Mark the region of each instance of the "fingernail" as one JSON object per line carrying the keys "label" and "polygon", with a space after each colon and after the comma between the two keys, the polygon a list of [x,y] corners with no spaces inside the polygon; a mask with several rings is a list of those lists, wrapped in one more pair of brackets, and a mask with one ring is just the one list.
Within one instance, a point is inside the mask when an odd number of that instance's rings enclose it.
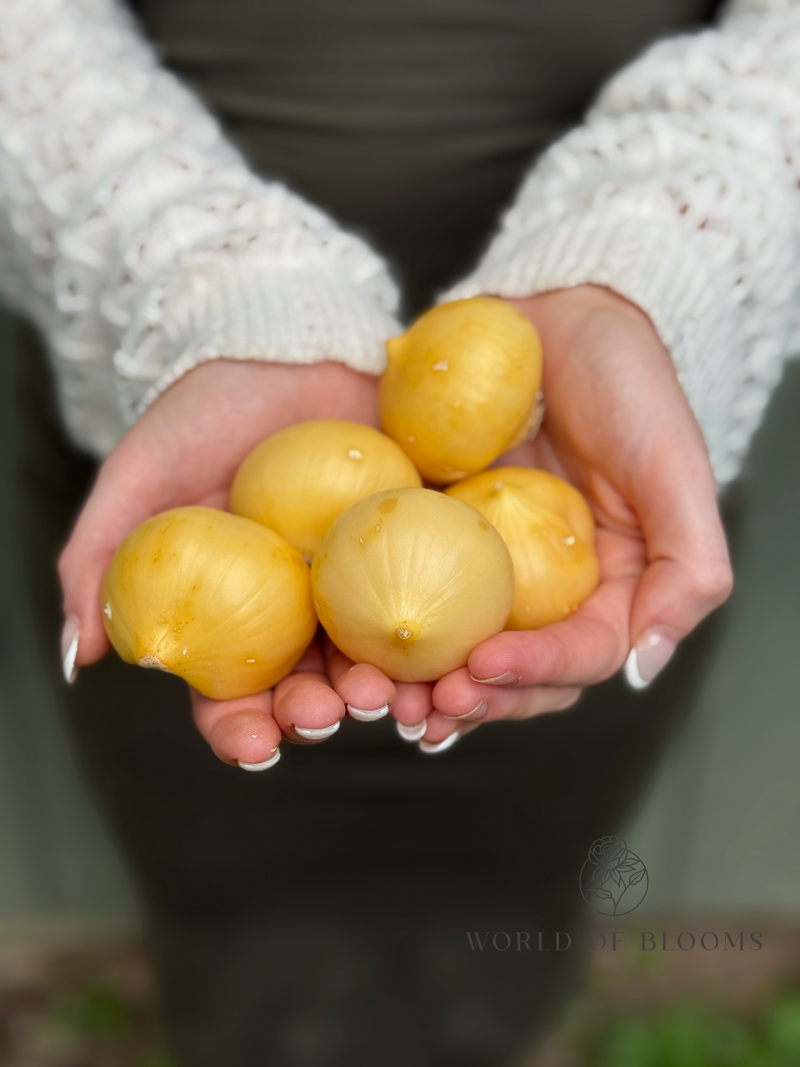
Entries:
{"label": "fingernail", "polygon": [[254,772],[262,771],[276,764],[280,758],[280,750],[276,749],[271,757],[265,761],[258,763],[249,763],[239,760],[238,765],[242,770]]}
{"label": "fingernail", "polygon": [[502,674],[491,678],[477,678],[470,674],[470,678],[474,681],[484,684],[499,685],[509,685],[519,682],[520,679],[518,675],[511,671],[507,671]]}
{"label": "fingernail", "polygon": [[482,719],[486,716],[488,709],[488,705],[485,700],[481,700],[475,708],[467,712],[460,715],[447,715],[442,712],[444,718],[454,721],[469,722],[476,722]]}
{"label": "fingernail", "polygon": [[366,722],[375,721],[384,717],[388,714],[389,708],[388,704],[374,710],[362,709],[358,709],[347,703],[346,708],[350,716],[359,721]]}
{"label": "fingernail", "polygon": [[64,677],[67,683],[72,684],[77,676],[77,669],[75,665],[80,635],[80,619],[74,614],[69,614],[66,618],[61,639],[61,651]]}
{"label": "fingernail", "polygon": [[295,725],[295,732],[307,740],[321,740],[329,737],[336,733],[340,725],[339,721],[323,728],[302,728]]}
{"label": "fingernail", "polygon": [[442,741],[438,743],[432,743],[422,740],[418,742],[418,747],[421,752],[427,754],[434,754],[443,752],[449,749],[456,743],[460,736],[460,732],[456,730]]}
{"label": "fingernail", "polygon": [[649,685],[671,658],[677,646],[677,641],[660,631],[654,630],[645,633],[630,652],[624,667],[624,675],[627,682],[633,689],[643,689]]}
{"label": "fingernail", "polygon": [[397,722],[395,724],[398,733],[402,739],[408,742],[415,742],[420,740],[424,736],[427,729],[427,719],[424,719],[421,723],[410,726]]}

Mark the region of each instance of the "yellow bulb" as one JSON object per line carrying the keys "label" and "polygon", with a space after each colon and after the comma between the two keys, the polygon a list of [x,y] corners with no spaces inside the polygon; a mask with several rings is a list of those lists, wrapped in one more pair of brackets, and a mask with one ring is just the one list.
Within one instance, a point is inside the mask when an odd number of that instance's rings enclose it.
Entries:
{"label": "yellow bulb", "polygon": [[409,458],[390,438],[369,426],[341,420],[310,420],[281,430],[259,444],[246,458],[236,474],[231,491],[231,511],[252,519],[280,533],[310,561],[332,522],[353,503],[383,489],[421,486],[421,479]]}
{"label": "yellow bulb", "polygon": [[279,535],[252,521],[210,508],[186,507],[164,512],[143,523],[126,539],[113,558],[104,578],[101,599],[105,629],[113,646],[125,661],[176,673],[209,698],[230,699],[256,694],[273,686],[291,671],[314,636],[317,622],[311,601],[309,569],[298,552]]}
{"label": "yellow bulb", "polygon": [[386,432],[406,451],[426,480],[442,485],[458,481],[487,467],[493,460],[525,438],[535,422],[542,369],[542,355],[538,334],[525,316],[508,303],[497,298],[479,297],[440,305],[425,313],[404,335],[387,342],[388,365],[380,384],[381,419]]}
{"label": "yellow bulb", "polygon": [[354,661],[374,664],[395,680],[407,681],[431,681],[465,664],[474,646],[503,629],[513,601],[513,570],[509,553],[497,531],[474,508],[432,490],[407,488],[381,492],[353,505],[334,522],[320,546],[312,566],[312,588],[317,615],[334,643]]}
{"label": "yellow bulb", "polygon": [[579,491],[563,480],[545,471],[519,467],[506,467],[486,471],[447,489],[445,494],[470,504],[485,516],[499,532],[509,549],[515,570],[515,598],[506,629],[534,629],[567,618],[593,591],[599,582],[599,564],[594,548],[594,520],[588,505]]}

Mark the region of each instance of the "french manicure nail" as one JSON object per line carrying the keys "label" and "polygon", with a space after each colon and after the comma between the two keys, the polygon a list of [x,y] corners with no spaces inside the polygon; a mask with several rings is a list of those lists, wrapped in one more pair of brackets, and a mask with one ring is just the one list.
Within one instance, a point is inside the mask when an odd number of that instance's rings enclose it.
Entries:
{"label": "french manicure nail", "polygon": [[260,763],[248,763],[241,760],[237,761],[240,768],[246,771],[255,772],[262,771],[276,764],[280,758],[280,750],[276,749],[270,758]]}
{"label": "french manicure nail", "polygon": [[443,752],[449,749],[456,743],[460,736],[460,732],[456,730],[442,741],[438,743],[432,743],[422,740],[418,742],[418,747],[421,752],[427,754],[434,754]]}
{"label": "french manicure nail", "polygon": [[631,688],[639,690],[647,687],[669,661],[678,645],[673,638],[658,630],[646,631],[631,651],[624,666],[624,677]]}
{"label": "french manicure nail", "polygon": [[77,676],[76,660],[80,636],[80,621],[75,614],[70,614],[66,617],[61,640],[61,649],[63,672],[66,682],[72,684]]}
{"label": "french manicure nail", "polygon": [[470,674],[470,678],[474,681],[484,684],[499,685],[509,685],[519,682],[520,679],[518,675],[511,671],[507,671],[502,674],[491,678],[477,678]]}
{"label": "french manicure nail", "polygon": [[421,740],[427,729],[427,719],[424,719],[421,723],[409,726],[396,721],[396,729],[401,738],[408,742],[415,742]]}
{"label": "french manicure nail", "polygon": [[324,728],[303,728],[295,726],[295,732],[307,740],[321,740],[331,736],[338,731],[340,724],[338,720],[334,723]]}
{"label": "french manicure nail", "polygon": [[442,713],[444,718],[454,721],[467,722],[476,722],[482,719],[486,716],[488,709],[488,705],[485,700],[481,700],[475,708],[467,712],[460,715],[446,715]]}
{"label": "french manicure nail", "polygon": [[346,708],[350,716],[359,721],[366,722],[370,722],[375,721],[384,717],[388,714],[389,708],[388,704],[373,710],[356,708],[347,703]]}

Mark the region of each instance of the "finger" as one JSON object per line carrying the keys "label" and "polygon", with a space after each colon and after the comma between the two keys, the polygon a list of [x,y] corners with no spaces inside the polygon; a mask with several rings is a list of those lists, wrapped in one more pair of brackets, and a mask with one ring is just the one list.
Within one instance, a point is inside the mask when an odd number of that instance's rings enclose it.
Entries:
{"label": "finger", "polygon": [[[546,626],[539,630],[502,632],[477,646],[468,659],[468,671],[473,680],[483,683],[485,688],[543,685],[577,687],[593,684],[610,676],[623,665],[630,649],[629,636],[630,613],[638,582],[637,576],[604,580],[577,612],[563,621]],[[435,690],[434,703],[439,704]]]}
{"label": "finger", "polygon": [[324,643],[327,672],[336,692],[345,705],[349,716],[361,722],[369,722],[376,721],[386,716],[394,702],[396,694],[395,685],[378,668],[368,664],[356,664],[333,645],[327,636]]}
{"label": "finger", "polygon": [[418,750],[425,755],[433,755],[445,752],[451,748],[466,734],[478,728],[478,724],[456,724],[440,715],[434,711],[428,718],[428,730],[424,739],[418,741]]}
{"label": "finger", "polygon": [[101,469],[96,482],[61,555],[58,565],[63,594],[63,605],[66,622],[64,633],[65,674],[69,677],[77,666],[90,664],[105,654],[109,647],[102,620],[100,594],[103,577],[115,551],[133,529],[161,508],[161,482],[152,465],[136,458],[134,449],[129,446],[111,455]]}
{"label": "finger", "polygon": [[265,769],[278,761],[281,732],[272,715],[272,692],[266,692],[250,697],[227,701],[216,701],[204,696],[195,690],[191,690],[193,715],[196,726],[219,759],[231,765],[238,765],[249,770]]}
{"label": "finger", "polygon": [[732,592],[733,578],[725,534],[718,508],[714,476],[701,439],[675,449],[669,463],[652,464],[648,479],[636,483],[632,502],[638,514],[646,540],[649,564],[637,589],[631,612],[631,652],[626,664],[626,678],[636,688],[645,687],[670,659],[679,641],[713,610],[722,604]]}
{"label": "finger", "polygon": [[429,719],[426,740],[435,740],[446,722],[455,727],[502,720],[517,720],[526,719],[545,712],[563,710],[576,702],[582,690],[576,686],[550,686],[542,685],[511,687],[487,686],[472,680],[465,668],[446,676],[437,683],[433,692],[434,712]]}
{"label": "finger", "polygon": [[395,683],[397,693],[392,710],[392,714],[396,721],[396,729],[402,739],[408,742],[417,742],[425,736],[427,729],[427,718],[433,710],[431,695],[432,687],[430,683],[406,683]]}
{"label": "finger", "polygon": [[332,737],[338,730],[345,713],[344,703],[332,688],[326,675],[321,672],[303,671],[294,673],[279,683],[275,688],[273,696],[273,717],[286,738],[297,743],[318,743]]}

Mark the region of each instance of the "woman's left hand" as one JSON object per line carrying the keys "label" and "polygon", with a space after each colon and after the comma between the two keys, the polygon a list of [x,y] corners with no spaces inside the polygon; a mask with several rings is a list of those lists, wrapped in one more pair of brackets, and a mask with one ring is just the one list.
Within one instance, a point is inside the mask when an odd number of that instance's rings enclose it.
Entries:
{"label": "woman's left hand", "polygon": [[[466,667],[446,675],[433,686],[383,684],[403,736],[416,741],[424,728],[423,751],[443,751],[471,726],[502,719],[522,719],[573,705],[583,688],[608,678],[625,664],[629,682],[641,688],[667,663],[679,641],[730,595],[733,577],[718,507],[715,482],[703,437],[678,381],[671,359],[650,321],[638,308],[605,288],[583,285],[514,302],[540,331],[544,352],[545,421],[537,437],[496,461],[544,468],[568,480],[585,495],[595,516],[601,581],[589,599],[568,619],[533,631],[503,632],[476,647]],[[335,687],[347,687],[348,703],[358,704],[368,696],[359,692],[358,673],[366,668],[337,661]],[[368,668],[371,688],[377,687],[375,668]]]}

